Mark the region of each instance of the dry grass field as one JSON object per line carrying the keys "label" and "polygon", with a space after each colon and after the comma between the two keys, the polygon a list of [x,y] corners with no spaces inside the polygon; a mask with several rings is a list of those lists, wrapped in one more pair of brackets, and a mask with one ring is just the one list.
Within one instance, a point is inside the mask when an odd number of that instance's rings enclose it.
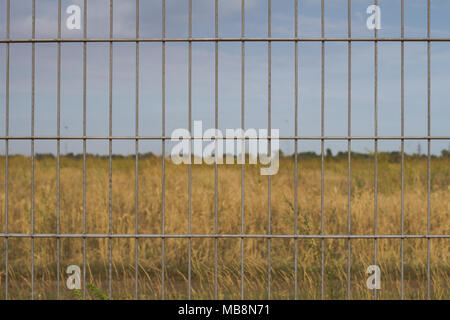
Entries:
{"label": "dry grass field", "polygon": [[[130,234],[135,232],[137,211],[139,233],[161,234],[162,216],[162,157],[144,155],[139,158],[138,179],[138,209],[135,208],[135,158],[115,156],[112,161],[112,233]],[[401,163],[395,154],[379,153],[378,165],[377,232],[384,235],[401,234]],[[325,158],[324,173],[324,234],[347,234],[348,207],[347,154]],[[351,165],[351,234],[374,234],[374,156],[354,154]],[[321,158],[304,154],[299,156],[298,173],[298,234],[321,234]],[[410,235],[427,234],[427,157],[407,155],[405,159],[404,184],[404,233]],[[86,163],[86,233],[109,233],[109,158],[88,155]],[[35,158],[34,199],[34,233],[57,233],[57,161],[55,157],[42,155]],[[61,233],[83,233],[83,162],[81,157],[62,156],[60,174],[60,219]],[[9,156],[9,233],[29,233],[31,224],[31,157]],[[168,158],[165,173],[165,234],[188,234],[188,165],[174,165]],[[271,180],[271,234],[294,234],[294,162],[290,156],[280,159],[280,170]],[[215,234],[215,190],[214,165],[193,165],[191,202],[192,234]],[[222,234],[239,234],[241,230],[241,165],[218,165],[218,232]],[[245,165],[245,234],[266,234],[268,230],[268,178],[260,175],[258,165]],[[431,235],[450,234],[450,157],[433,156],[431,160]],[[346,299],[347,293],[348,239],[325,239],[324,244],[324,291],[326,299]],[[139,258],[138,281],[140,299],[161,299],[162,239],[150,238],[137,241]],[[271,299],[292,299],[294,295],[294,239],[271,239]],[[134,299],[135,271],[135,238],[112,239],[112,297],[116,299]],[[180,299],[188,297],[188,239],[170,238],[165,241],[165,298]],[[298,297],[304,299],[319,299],[321,292],[321,239],[298,239]],[[405,299],[427,298],[427,239],[404,239],[404,281]],[[218,297],[222,299],[240,298],[241,272],[241,239],[218,239]],[[56,299],[57,249],[55,239],[36,238],[34,242],[34,287],[36,299]],[[215,238],[192,238],[192,298],[214,298],[214,270]],[[9,299],[29,299],[31,295],[31,242],[29,238],[9,238]],[[245,298],[267,298],[267,239],[250,238],[244,241],[245,279]],[[378,239],[377,256],[381,272],[381,289],[378,296],[382,299],[399,299],[401,290],[401,239]],[[371,299],[374,292],[367,289],[365,269],[374,262],[374,239],[351,239],[351,295],[353,299]],[[431,297],[437,299],[450,299],[450,274],[449,239],[431,239]],[[103,292],[108,293],[108,239],[86,239],[86,284],[93,284]],[[61,299],[75,299],[76,295],[65,287],[67,265],[83,265],[83,239],[64,237],[61,241]],[[0,158],[0,233],[5,231],[5,156]],[[0,242],[0,300],[5,298],[5,241],[3,237]]]}

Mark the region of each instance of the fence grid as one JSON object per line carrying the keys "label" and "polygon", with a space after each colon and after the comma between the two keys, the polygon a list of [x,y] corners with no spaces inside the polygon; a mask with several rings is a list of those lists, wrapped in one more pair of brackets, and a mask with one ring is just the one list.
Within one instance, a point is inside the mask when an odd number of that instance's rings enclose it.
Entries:
{"label": "fence grid", "polygon": [[[294,37],[280,38],[272,37],[271,0],[268,0],[267,37],[245,37],[245,0],[241,0],[241,37],[221,38],[219,31],[219,11],[218,0],[214,0],[214,37],[198,38],[192,36],[192,0],[188,0],[188,38],[166,38],[166,1],[162,0],[162,30],[160,38],[142,38],[139,33],[140,23],[140,1],[136,0],[135,38],[114,38],[113,33],[114,0],[109,0],[109,38],[87,38],[87,0],[83,4],[83,38],[63,39],[61,31],[61,0],[58,0],[58,23],[57,38],[36,39],[36,0],[32,0],[32,38],[11,39],[10,33],[11,11],[10,0],[6,0],[6,38],[0,41],[6,45],[5,134],[0,140],[5,142],[5,230],[0,236],[5,242],[5,298],[9,299],[8,291],[9,277],[8,247],[10,238],[25,238],[31,240],[31,298],[34,299],[34,240],[40,238],[55,239],[57,244],[57,298],[60,298],[61,238],[82,238],[83,272],[83,284],[86,283],[86,259],[87,239],[96,238],[108,239],[108,296],[112,298],[112,240],[119,238],[135,238],[135,298],[139,299],[138,282],[138,244],[140,239],[153,238],[161,239],[162,261],[162,299],[165,299],[165,240],[171,238],[188,239],[188,298],[191,299],[192,239],[201,238],[214,239],[214,298],[218,299],[218,239],[241,239],[240,297],[244,300],[244,244],[247,239],[267,239],[267,298],[271,299],[271,239],[294,239],[294,298],[298,299],[298,239],[321,239],[321,298],[324,299],[324,240],[329,239],[347,239],[347,298],[351,299],[351,239],[372,239],[374,244],[374,264],[377,265],[377,239],[401,239],[401,298],[404,299],[404,239],[427,239],[427,299],[431,297],[430,247],[432,239],[450,239],[450,234],[431,235],[431,140],[450,140],[450,136],[431,136],[431,42],[450,42],[450,38],[431,37],[430,0],[427,0],[427,37],[405,38],[404,25],[404,0],[401,0],[401,37],[380,38],[374,28],[374,37],[352,37],[351,20],[352,0],[347,0],[347,37],[327,37],[325,33],[325,1],[321,0],[321,36],[309,38],[299,37],[298,16],[299,0],[294,0]],[[192,167],[188,164],[188,232],[184,234],[166,234],[165,226],[165,142],[171,138],[166,135],[165,99],[166,95],[166,43],[179,42],[188,43],[188,127],[190,133],[192,128],[192,42],[214,42],[215,63],[214,70],[214,123],[217,130],[219,121],[219,88],[218,84],[219,44],[225,42],[241,42],[241,127],[245,129],[245,49],[248,42],[267,42],[268,65],[267,74],[267,109],[268,133],[271,129],[271,48],[272,42],[294,42],[295,57],[294,90],[295,124],[293,136],[281,136],[276,139],[294,141],[294,222],[292,234],[273,234],[271,228],[271,175],[268,176],[268,217],[267,234],[245,234],[245,164],[241,166],[241,234],[223,234],[219,232],[218,191],[218,163],[214,168],[214,234],[193,234],[191,226]],[[378,201],[378,142],[384,140],[399,140],[401,144],[401,234],[378,234],[377,225]],[[401,46],[401,136],[378,136],[378,46],[379,42],[399,42]],[[325,141],[347,140],[348,157],[347,176],[348,195],[347,214],[347,234],[325,234],[324,203],[324,179]],[[135,234],[114,234],[112,223],[112,144],[114,140],[135,140]],[[404,145],[406,140],[425,140],[427,144],[427,233],[413,235],[404,233],[404,168],[405,154]],[[298,145],[299,141],[315,140],[321,142],[321,221],[320,234],[298,234]],[[373,234],[352,234],[351,217],[351,154],[352,140],[374,141],[374,219]],[[161,141],[162,156],[161,233],[139,233],[138,199],[139,142],[143,140]],[[321,44],[321,136],[299,136],[298,114],[299,96],[298,42],[316,42]],[[327,42],[346,42],[348,46],[347,92],[348,100],[347,112],[348,126],[347,136],[325,136],[325,51]],[[109,43],[109,132],[108,136],[88,136],[86,129],[86,111],[87,43]],[[60,171],[61,141],[83,140],[83,197],[82,201],[83,223],[83,233],[61,233],[60,220]],[[405,136],[405,81],[404,48],[405,42],[427,42],[427,136]],[[374,44],[374,136],[352,136],[351,124],[352,90],[352,42],[365,42]],[[113,136],[112,126],[113,86],[113,49],[114,43],[135,43],[136,62],[135,67],[135,136]],[[35,144],[39,140],[57,140],[57,233],[36,233],[34,228]],[[9,142],[13,140],[27,140],[31,142],[31,218],[30,233],[9,233],[8,196]],[[89,140],[107,140],[109,148],[108,195],[108,233],[86,233],[86,145]],[[139,72],[140,64],[139,53],[140,43],[147,42],[161,43],[162,56],[161,67],[161,136],[141,136],[139,130]],[[61,46],[65,43],[83,43],[83,136],[61,136]],[[57,43],[57,136],[40,136],[35,134],[35,72],[36,66],[35,47],[37,43]],[[10,46],[19,43],[30,43],[32,48],[31,81],[31,136],[10,136],[9,126],[10,78]],[[86,289],[83,285],[82,296],[86,299]],[[268,136],[270,152],[272,138]],[[377,299],[377,290],[374,290],[374,299]],[[203,138],[191,137],[191,140]]]}

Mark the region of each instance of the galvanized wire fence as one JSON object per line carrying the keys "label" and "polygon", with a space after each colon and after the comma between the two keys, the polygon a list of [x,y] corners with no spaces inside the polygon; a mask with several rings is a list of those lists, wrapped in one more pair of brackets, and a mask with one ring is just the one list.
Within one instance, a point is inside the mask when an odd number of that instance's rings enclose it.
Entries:
{"label": "galvanized wire fence", "polygon": [[[219,32],[219,0],[215,0],[214,38],[196,38],[192,36],[192,0],[189,0],[188,38],[166,38],[166,2],[162,0],[162,33],[160,38],[141,38],[139,32],[139,0],[136,0],[136,25],[135,38],[113,38],[113,26],[114,0],[109,0],[109,38],[87,38],[88,1],[84,0],[83,13],[83,37],[67,39],[61,38],[61,0],[58,0],[58,38],[36,39],[36,1],[32,0],[32,39],[10,39],[10,0],[6,1],[6,39],[0,40],[6,47],[6,115],[5,135],[0,137],[6,144],[5,163],[5,211],[4,232],[0,233],[5,242],[5,268],[9,271],[8,250],[9,239],[24,238],[31,240],[31,298],[35,299],[34,280],[34,241],[38,238],[54,239],[57,244],[57,298],[61,297],[61,262],[60,258],[61,238],[82,238],[83,265],[82,270],[82,283],[86,284],[86,256],[87,238],[108,239],[108,296],[112,297],[112,240],[116,238],[135,238],[135,297],[138,298],[139,240],[146,238],[162,239],[162,298],[165,298],[165,240],[171,238],[188,239],[188,278],[189,298],[191,298],[191,263],[192,239],[199,238],[214,239],[214,297],[218,299],[218,239],[241,239],[241,297],[244,298],[244,244],[247,239],[267,239],[267,298],[271,299],[271,238],[294,239],[294,282],[295,298],[298,297],[297,257],[299,239],[321,239],[321,298],[324,298],[324,240],[329,239],[347,239],[347,297],[351,299],[351,245],[353,239],[372,239],[374,243],[374,264],[377,265],[377,239],[401,239],[401,297],[404,298],[404,242],[408,239],[427,239],[427,297],[430,298],[430,246],[432,239],[449,239],[449,234],[433,235],[430,228],[431,210],[431,141],[436,140],[449,140],[450,136],[431,136],[431,43],[436,42],[449,42],[450,38],[431,38],[430,27],[430,0],[427,0],[427,36],[423,38],[405,38],[404,27],[404,0],[401,1],[401,37],[379,38],[375,28],[373,38],[352,38],[351,21],[351,0],[347,2],[347,37],[327,38],[325,34],[324,0],[321,0],[321,37],[299,38],[298,0],[295,0],[295,23],[294,38],[272,38],[271,11],[272,1],[268,0],[267,37],[255,38],[245,37],[245,0],[241,0],[241,36],[236,38],[221,38]],[[267,43],[268,64],[267,110],[268,130],[271,129],[272,42],[292,42],[295,46],[295,82],[293,96],[295,103],[295,136],[283,136],[278,139],[294,142],[294,225],[292,234],[273,234],[271,228],[271,176],[267,177],[268,189],[267,234],[245,234],[245,164],[241,169],[241,234],[219,234],[218,214],[218,165],[215,163],[214,202],[214,235],[191,233],[191,163],[188,169],[188,234],[166,234],[165,229],[165,180],[166,158],[162,156],[161,232],[152,234],[139,233],[138,194],[139,142],[145,140],[161,141],[162,154],[166,155],[166,141],[171,137],[166,135],[166,44],[170,42],[188,43],[188,116],[187,123],[190,133],[192,128],[192,42],[207,42],[215,44],[215,100],[214,117],[215,129],[219,126],[219,104],[218,91],[219,42],[241,43],[241,127],[245,128],[245,51],[247,42],[258,42]],[[333,140],[347,141],[348,151],[348,185],[347,234],[336,235],[324,234],[324,182],[325,142]],[[401,234],[385,235],[377,233],[378,192],[378,143],[382,140],[397,140],[401,142]],[[397,42],[401,44],[401,136],[378,136],[378,46],[379,42]],[[405,140],[422,140],[427,142],[427,234],[410,235],[404,233],[404,178]],[[325,50],[327,42],[342,42],[348,44],[348,132],[346,136],[325,136]],[[135,234],[112,233],[112,145],[114,140],[135,141]],[[91,140],[109,141],[109,187],[109,233],[98,234],[86,233],[86,143]],[[321,141],[321,234],[299,234],[298,217],[299,210],[298,195],[298,140]],[[351,148],[353,140],[374,141],[374,219],[373,234],[352,234],[351,217]],[[404,42],[427,42],[427,136],[405,136],[404,61]],[[135,119],[135,136],[113,136],[112,126],[113,84],[113,44],[124,42],[135,43],[136,56]],[[60,171],[61,141],[83,140],[83,232],[75,234],[61,233],[60,222]],[[299,83],[298,47],[301,42],[316,42],[321,44],[321,136],[298,136]],[[9,144],[10,140],[26,140],[31,142],[31,233],[9,233],[8,226],[10,217],[8,213],[8,160]],[[57,140],[57,233],[34,233],[34,196],[35,143],[39,140]],[[86,101],[87,47],[89,43],[109,43],[109,136],[88,136],[86,129]],[[162,54],[161,71],[162,105],[161,136],[141,136],[139,129],[139,72],[140,68],[139,49],[142,42],[161,43]],[[373,136],[352,136],[351,124],[352,80],[352,42],[363,42],[374,47],[374,115],[375,123]],[[65,43],[83,43],[83,136],[61,136],[61,46]],[[35,48],[37,43],[57,43],[57,136],[35,136],[35,71],[36,65]],[[31,136],[11,136],[9,131],[10,73],[10,47],[18,43],[30,43],[32,47],[31,93]],[[9,299],[8,288],[9,273],[5,273],[5,298]],[[82,294],[86,298],[86,289],[83,285]],[[375,289],[374,298],[378,297]]]}

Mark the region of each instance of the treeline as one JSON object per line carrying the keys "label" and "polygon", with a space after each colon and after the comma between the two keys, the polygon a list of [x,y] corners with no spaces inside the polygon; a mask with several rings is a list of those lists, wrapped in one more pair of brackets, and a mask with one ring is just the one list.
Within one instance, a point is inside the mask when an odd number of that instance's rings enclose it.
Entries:
{"label": "treeline", "polygon": [[[73,154],[75,153],[68,153],[66,154],[61,154],[61,157],[76,159],[83,159],[83,154],[81,153]],[[38,159],[53,158],[57,158],[55,157],[57,156],[52,153],[37,153],[39,154],[35,154],[35,158]],[[86,157],[98,159],[109,159],[109,155],[105,155],[86,153]],[[135,158],[135,154],[126,155],[120,154],[112,154],[112,159],[118,159]],[[146,152],[148,153],[140,153],[138,154],[139,158],[149,158],[156,157],[158,156],[151,152]]]}
{"label": "treeline", "polygon": [[[378,151],[378,157],[390,161],[395,162],[401,160],[401,152],[397,151],[386,152],[384,151]],[[334,155],[330,149],[326,149],[324,157],[328,159],[344,159],[348,158],[348,152],[340,151]],[[305,152],[301,152],[297,153],[298,159],[302,159],[321,158],[321,154],[313,151],[309,151]],[[366,159],[373,158],[374,154],[373,152],[366,153],[360,152],[352,152],[350,154],[352,158]],[[37,159],[56,158],[56,155],[52,153],[37,153],[34,157]],[[83,154],[81,153],[73,154],[75,153],[68,153],[66,154],[61,154],[61,157],[75,159],[83,159]],[[113,154],[111,159],[128,159],[126,158],[135,159],[135,154],[124,155],[122,154]],[[432,158],[450,158],[450,150],[443,149],[440,155],[431,155]],[[140,153],[138,155],[140,159],[161,157],[151,152],[150,152]],[[109,159],[109,155],[87,153],[86,156],[90,158],[101,159]],[[417,154],[419,153],[411,154],[405,153],[405,156],[409,158],[421,158],[426,159],[428,154]],[[280,149],[279,156],[281,158],[294,158],[294,154],[285,155]],[[9,157],[17,156],[18,155],[10,154]],[[248,159],[248,154],[246,154],[246,158]]]}
{"label": "treeline", "polygon": [[[402,152],[398,151],[393,151],[389,152],[383,151],[378,151],[378,157],[382,157],[390,161],[400,161]],[[324,156],[327,158],[333,158],[337,159],[344,158],[348,158],[348,152],[340,151],[334,155],[330,149],[327,149]],[[364,153],[351,151],[350,154],[352,158],[357,158],[366,159],[374,157],[375,152]],[[298,153],[298,157],[307,158],[320,158],[322,154],[313,152],[304,152],[302,153]],[[440,155],[436,155],[432,154],[431,157],[436,158],[450,158],[450,152],[446,149],[442,150]],[[426,154],[420,154],[416,153],[412,154],[404,152],[405,156],[411,158],[423,158],[425,159],[429,156]],[[290,155],[290,157],[294,157],[294,155]]]}
{"label": "treeline", "polygon": [[[391,162],[401,161],[402,152],[398,151],[393,151],[389,152],[383,151],[378,151],[378,157]],[[348,152],[340,151],[337,154],[333,155],[331,149],[326,149],[324,156],[329,159],[348,159]],[[373,158],[375,153],[373,152],[366,153],[356,152],[351,151],[349,155],[353,158],[366,159]],[[321,158],[321,154],[313,152],[302,152],[298,154],[298,158],[302,159],[313,158]],[[405,157],[412,158],[425,159],[429,156],[427,154],[423,154],[413,153],[415,154],[404,153]],[[431,155],[432,158],[450,158],[450,153],[447,149],[443,149],[440,155]],[[294,154],[288,156],[294,158]]]}

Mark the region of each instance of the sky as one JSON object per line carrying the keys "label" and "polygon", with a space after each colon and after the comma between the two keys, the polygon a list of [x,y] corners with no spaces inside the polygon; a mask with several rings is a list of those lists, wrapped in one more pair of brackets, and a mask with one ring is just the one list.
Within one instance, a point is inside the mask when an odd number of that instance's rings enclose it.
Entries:
{"label": "sky", "polygon": [[[280,129],[280,136],[293,136],[295,125],[295,58],[293,42],[271,42],[271,127]],[[378,136],[401,136],[401,44],[396,42],[379,42],[378,48]],[[326,136],[346,136],[348,129],[347,116],[348,46],[346,42],[327,42],[325,46],[325,79],[324,124]],[[353,42],[352,49],[351,133],[355,136],[373,136],[375,128],[374,105],[374,44],[370,42]],[[321,136],[321,42],[300,42],[298,54],[299,96],[298,135],[303,136]],[[404,128],[406,136],[427,136],[427,42],[405,42],[405,117]],[[135,96],[135,43],[113,43],[113,106],[112,131],[115,136],[134,136],[136,131]],[[162,130],[161,43],[140,43],[139,90],[139,136],[159,136]],[[107,136],[109,131],[109,43],[89,43],[87,47],[87,136]],[[57,134],[57,43],[38,43],[36,47],[35,136],[51,136]],[[63,43],[62,48],[61,100],[61,136],[81,136],[83,131],[83,64],[81,43]],[[241,128],[241,42],[221,42],[218,48],[218,128]],[[268,127],[268,45],[264,42],[246,42],[245,50],[245,127],[259,129]],[[13,136],[31,135],[31,44],[15,44],[10,46],[10,106],[9,133]],[[166,43],[166,136],[178,128],[188,128],[188,43]],[[193,42],[192,47],[192,120],[202,120],[204,129],[214,127],[215,93],[215,51],[213,42]],[[431,50],[431,136],[449,136],[450,107],[448,101],[450,69],[450,42],[432,42]],[[266,37],[268,30],[268,0],[245,0],[245,37]],[[294,0],[271,1],[271,37],[294,37]],[[219,37],[241,37],[241,0],[218,0]],[[166,38],[184,38],[188,36],[188,1],[166,0]],[[114,0],[114,38],[135,38],[136,0]],[[109,0],[88,0],[87,34],[89,38],[109,38]],[[214,0],[192,0],[192,37],[214,37]],[[347,37],[347,0],[325,0],[325,37]],[[405,37],[427,37],[427,0],[405,0]],[[141,38],[160,38],[162,33],[161,0],[140,0],[140,34]],[[319,0],[299,0],[299,37],[321,37],[321,6]],[[36,0],[36,38],[57,38],[57,0]],[[32,9],[30,1],[11,1],[11,39],[31,39]],[[401,37],[401,0],[380,0],[381,26],[378,37]],[[450,2],[446,0],[432,0],[431,5],[431,37],[450,38]],[[374,32],[366,28],[367,8],[374,1],[352,0],[351,28],[353,37],[374,37]],[[0,135],[5,135],[6,44],[0,43]],[[84,30],[68,30],[65,25],[67,7],[73,4],[83,7],[83,0],[62,0],[62,38],[81,38]],[[134,140],[113,142],[113,153],[134,154]],[[108,141],[87,141],[88,153],[108,154]],[[30,154],[30,141],[11,140],[10,153]],[[38,141],[35,146],[35,153],[56,153],[56,141]],[[140,141],[140,152],[161,153],[161,141]],[[61,152],[82,153],[82,141],[62,141]],[[6,0],[0,0],[0,39],[6,39]],[[360,152],[373,151],[374,141],[352,141],[352,150]],[[422,152],[426,152],[426,141],[409,141],[405,141],[405,152],[416,153],[420,143]],[[299,151],[320,151],[320,141],[299,141]],[[400,151],[400,141],[379,141],[379,151]],[[335,152],[347,150],[347,141],[326,141],[325,146]],[[450,140],[432,141],[432,153],[438,154],[449,146]],[[290,154],[294,149],[294,141],[280,141],[282,152]],[[4,153],[5,143],[0,141],[0,153]],[[166,149],[170,152],[171,141]]]}

